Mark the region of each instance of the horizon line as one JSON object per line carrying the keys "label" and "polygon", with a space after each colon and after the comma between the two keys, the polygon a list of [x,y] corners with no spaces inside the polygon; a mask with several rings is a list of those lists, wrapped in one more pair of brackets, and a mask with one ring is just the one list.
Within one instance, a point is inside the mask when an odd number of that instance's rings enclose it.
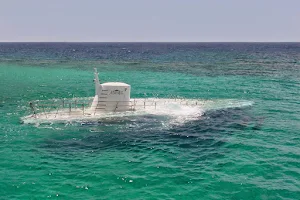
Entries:
{"label": "horizon line", "polygon": [[0,41],[0,43],[300,43],[300,41]]}

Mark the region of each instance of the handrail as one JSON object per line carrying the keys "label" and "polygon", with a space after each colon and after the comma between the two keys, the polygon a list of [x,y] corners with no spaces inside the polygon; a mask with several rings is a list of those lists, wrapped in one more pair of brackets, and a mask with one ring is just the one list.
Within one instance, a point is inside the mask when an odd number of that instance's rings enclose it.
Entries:
{"label": "handrail", "polygon": [[[38,113],[43,112],[47,119],[47,113],[48,111],[52,111],[56,112],[55,116],[62,113],[58,109],[68,109],[70,114],[73,112],[82,111],[82,114],[89,114],[86,111],[87,108],[91,108],[93,99],[91,98],[84,99],[71,99],[51,100],[47,102],[47,100],[37,101],[30,102],[29,104],[34,116]],[[136,108],[142,108],[146,109],[148,107],[153,107],[156,109],[159,104],[164,105],[168,102],[176,102],[181,105],[194,106],[201,105],[201,102],[197,101],[191,101],[180,99],[165,100],[161,101],[157,101],[157,99],[130,99],[130,101],[105,101],[101,100],[97,101],[97,108],[101,104],[106,108],[115,107],[114,111],[125,108],[128,108],[128,110],[136,110]]]}

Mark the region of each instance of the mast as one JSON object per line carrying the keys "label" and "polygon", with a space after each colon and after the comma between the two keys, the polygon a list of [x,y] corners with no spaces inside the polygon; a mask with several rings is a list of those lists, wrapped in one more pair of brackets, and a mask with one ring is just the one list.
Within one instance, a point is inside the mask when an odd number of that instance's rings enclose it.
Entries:
{"label": "mast", "polygon": [[95,87],[95,95],[98,95],[98,91],[100,86],[100,83],[97,70],[98,69],[94,68],[94,75],[95,79],[94,77]]}

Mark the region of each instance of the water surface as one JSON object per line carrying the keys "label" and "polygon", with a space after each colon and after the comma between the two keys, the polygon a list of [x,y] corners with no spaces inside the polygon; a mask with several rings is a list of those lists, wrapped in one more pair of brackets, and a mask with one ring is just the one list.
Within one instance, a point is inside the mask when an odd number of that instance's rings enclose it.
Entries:
{"label": "water surface", "polygon": [[[300,122],[299,92],[300,80],[300,43],[294,43],[0,43],[0,168],[0,194],[2,199],[43,199],[47,198],[74,199],[300,199]],[[252,106],[212,110],[190,120],[169,122],[167,118],[154,115],[147,115],[103,120],[98,122],[38,125],[20,124],[20,118],[29,114],[28,101],[49,99],[94,96],[93,71],[94,66],[98,68],[101,81],[124,81],[132,86],[132,97],[137,98],[159,97],[164,98],[174,97],[179,98],[218,100],[231,99],[255,102]]]}

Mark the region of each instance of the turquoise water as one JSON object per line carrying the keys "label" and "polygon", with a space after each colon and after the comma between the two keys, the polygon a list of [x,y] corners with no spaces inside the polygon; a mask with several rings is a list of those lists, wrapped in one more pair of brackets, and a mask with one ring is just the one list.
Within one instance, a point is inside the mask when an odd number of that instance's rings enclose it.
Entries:
{"label": "turquoise water", "polygon": [[[31,44],[21,43],[0,43],[0,161],[0,199],[44,199],[48,198],[61,199],[300,199],[300,193],[300,109],[299,104],[300,68],[300,43],[279,44],[206,43],[132,43],[35,43]],[[133,98],[167,97],[194,99],[223,100],[231,99],[255,102],[252,106],[211,110],[191,120],[170,122],[168,118],[153,115],[129,116],[123,118],[107,119],[97,122],[33,125],[20,123],[20,118],[29,114],[28,102],[34,100],[46,100],[56,98],[86,97],[94,95],[93,69],[96,65],[101,81],[122,81],[131,85]]]}

